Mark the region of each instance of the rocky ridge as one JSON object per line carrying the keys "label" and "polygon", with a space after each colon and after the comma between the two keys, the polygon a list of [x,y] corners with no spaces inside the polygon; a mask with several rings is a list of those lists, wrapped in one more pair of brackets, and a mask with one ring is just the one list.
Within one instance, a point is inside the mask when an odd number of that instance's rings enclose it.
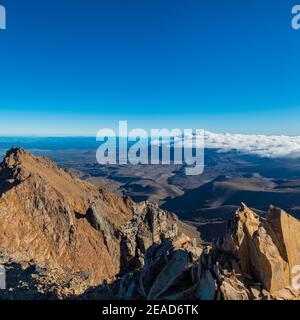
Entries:
{"label": "rocky ridge", "polygon": [[[299,240],[294,236],[300,233],[300,222],[280,209],[271,207],[266,219],[261,218],[243,203],[229,224],[228,232],[225,238],[219,240],[208,246],[198,247],[189,237],[182,235],[168,239],[159,245],[153,245],[146,253],[144,267],[128,274],[111,288],[111,296],[122,299],[161,299],[168,300],[172,299],[213,300],[291,300],[300,298],[300,291],[294,287],[295,281],[293,267],[299,265],[300,261],[299,253],[300,249]],[[101,291],[97,291],[99,296]]]}
{"label": "rocky ridge", "polygon": [[34,156],[19,148],[12,148],[7,154],[0,166],[0,263],[7,269],[7,290],[0,290],[0,298],[9,299],[146,299],[194,299],[207,300],[222,299],[227,300],[298,299],[300,295],[295,285],[294,267],[300,265],[300,242],[297,236],[300,232],[300,222],[282,210],[271,206],[265,219],[243,204],[229,223],[226,236],[210,244],[205,244],[195,240],[197,234],[194,229],[179,221],[176,216],[148,202],[134,203],[129,197],[118,197],[111,193],[79,179],[67,170],[63,170],[47,158]]}
{"label": "rocky ridge", "polygon": [[[14,265],[22,273],[21,277],[34,276],[35,281],[44,293],[54,292],[59,297],[77,295],[83,292],[86,288],[113,281],[120,272],[128,272],[131,264],[127,262],[125,254],[120,250],[122,242],[122,247],[133,248],[132,240],[123,226],[129,223],[136,230],[149,230],[143,234],[144,243],[135,246],[133,255],[141,264],[143,259],[142,255],[153,241],[159,241],[167,236],[167,230],[177,218],[171,214],[166,214],[163,225],[157,230],[157,223],[165,213],[149,203],[136,204],[129,197],[119,197],[108,191],[81,180],[69,171],[61,168],[45,157],[36,157],[20,148],[14,148],[9,150],[0,166],[0,263],[6,266],[7,270],[12,270]],[[137,215],[144,215],[155,224],[150,226],[144,225],[142,220],[136,221]],[[12,282],[12,292],[16,286],[15,278]],[[183,228],[185,224],[179,223]]]}

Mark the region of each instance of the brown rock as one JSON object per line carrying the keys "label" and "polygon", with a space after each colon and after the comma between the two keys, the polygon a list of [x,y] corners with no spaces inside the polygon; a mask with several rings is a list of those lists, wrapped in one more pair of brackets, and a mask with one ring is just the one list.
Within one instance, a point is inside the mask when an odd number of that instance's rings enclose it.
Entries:
{"label": "brown rock", "polygon": [[40,266],[51,269],[61,269],[69,273],[86,272],[89,276],[89,284],[94,285],[110,279],[119,272],[120,264],[120,256],[118,239],[114,236],[114,231],[131,217],[132,211],[124,199],[116,197],[109,192],[105,192],[86,182],[80,180],[68,172],[60,168],[56,164],[44,157],[35,157],[21,149],[12,149],[7,154],[0,166],[0,189],[3,196],[0,200],[0,252],[7,254],[12,259],[16,261],[33,262]]}
{"label": "brown rock", "polygon": [[270,292],[274,292],[279,291],[286,287],[291,285],[291,280],[292,276],[291,271],[294,265],[299,263],[300,242],[293,235],[300,231],[300,222],[287,214],[282,210],[271,207],[267,220],[259,218],[253,211],[242,204],[241,208],[237,212],[229,232],[224,241],[223,246],[224,250],[232,254],[238,259],[242,272],[261,282],[266,290]]}
{"label": "brown rock", "polygon": [[[189,231],[193,234],[197,234],[193,229],[179,221],[176,216],[160,209],[155,205],[148,202],[137,204],[127,197],[118,197],[105,189],[99,189],[93,185],[79,179],[68,170],[63,169],[45,157],[36,157],[20,148],[12,148],[6,155],[0,166],[0,242],[0,256],[6,257],[4,262],[9,263],[10,267],[22,265],[17,269],[26,271],[32,265],[45,270],[42,277],[38,277],[38,285],[45,294],[51,289],[58,297],[77,294],[89,287],[112,281],[121,272],[131,271],[144,264],[144,255],[148,248],[159,243],[164,239],[177,236],[178,229]],[[184,239],[184,246],[189,240]],[[36,285],[33,290],[37,289]]]}
{"label": "brown rock", "polygon": [[121,242],[123,267],[127,270],[133,270],[143,266],[144,262],[144,255],[149,247],[155,244],[160,244],[165,239],[176,238],[175,241],[183,241],[183,243],[178,243],[174,245],[183,246],[186,242],[190,243],[191,239],[185,236],[177,238],[175,237],[179,234],[178,225],[183,225],[177,218],[175,215],[161,209],[155,204],[146,201],[133,205],[133,211],[134,213],[132,219],[121,228]]}
{"label": "brown rock", "polygon": [[300,240],[298,236],[296,236],[300,234],[300,222],[296,219],[282,210],[278,208],[271,206],[267,217],[267,221],[274,233],[275,241],[281,256],[289,265],[290,273],[291,275],[293,267],[300,264]]}

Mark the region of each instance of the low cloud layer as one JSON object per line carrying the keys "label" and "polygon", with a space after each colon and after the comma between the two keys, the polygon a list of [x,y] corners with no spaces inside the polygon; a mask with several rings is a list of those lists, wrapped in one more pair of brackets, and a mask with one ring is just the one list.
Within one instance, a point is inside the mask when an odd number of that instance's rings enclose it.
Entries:
{"label": "low cloud layer", "polygon": [[270,157],[274,158],[279,157],[288,157],[293,158],[300,157],[300,136],[283,136],[285,135],[277,136],[255,135],[233,134],[218,134],[205,131],[205,148],[216,148],[225,151],[236,150],[243,153],[256,155],[266,157]]}
{"label": "low cloud layer", "polygon": [[[242,153],[255,155],[263,157],[276,158],[300,158],[300,136],[293,136],[275,135],[271,136],[261,135],[229,134],[219,134],[205,131],[204,136],[204,140],[205,148],[215,149],[219,149],[220,152],[237,151]],[[187,145],[193,145],[192,135],[190,138],[186,139]],[[180,139],[175,137],[175,145],[181,146]],[[158,145],[160,141],[156,140],[151,142]],[[167,143],[169,140],[163,140],[163,143]]]}

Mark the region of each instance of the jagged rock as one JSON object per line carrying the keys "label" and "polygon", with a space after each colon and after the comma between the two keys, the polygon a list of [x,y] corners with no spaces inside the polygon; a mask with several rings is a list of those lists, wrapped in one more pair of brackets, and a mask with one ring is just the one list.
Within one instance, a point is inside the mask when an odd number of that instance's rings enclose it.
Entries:
{"label": "jagged rock", "polygon": [[[31,294],[38,297],[52,292],[54,297],[61,298],[80,294],[89,287],[114,281],[118,274],[136,270],[137,266],[143,265],[144,254],[149,247],[163,239],[175,236],[178,228],[196,234],[195,230],[180,222],[175,215],[168,213],[149,203],[136,204],[129,197],[119,197],[108,191],[81,180],[69,171],[63,169],[45,157],[35,157],[20,147],[9,150],[0,166],[0,256],[6,256],[5,264],[11,270],[23,270],[26,274],[30,265],[45,271],[32,279],[26,278],[25,285],[31,288]],[[20,286],[13,296],[21,297],[24,288]]]}
{"label": "jagged rock", "polygon": [[276,292],[277,293],[272,293],[270,294],[270,298],[274,300],[300,300],[299,291],[300,290],[296,290],[291,287],[287,287],[282,289],[281,290]]}
{"label": "jagged rock", "polygon": [[129,299],[199,299],[203,300],[222,299],[226,300],[271,299],[284,300],[299,299],[300,291],[293,287],[293,267],[300,265],[300,241],[296,235],[300,233],[300,222],[280,209],[271,207],[267,218],[260,217],[243,203],[230,223],[227,235],[222,239],[207,246],[194,240],[195,230],[179,221],[177,217],[148,202],[136,204],[128,198],[120,197],[80,180],[45,157],[35,157],[20,148],[13,148],[7,154],[0,166],[0,262],[7,270],[8,290],[0,292],[0,298],[11,299],[42,299],[47,298],[60,299],[68,297],[97,299],[102,298]]}
{"label": "jagged rock", "polygon": [[292,268],[295,266],[300,265],[300,240],[298,236],[296,236],[300,234],[300,222],[296,219],[282,210],[278,208],[271,206],[267,218],[267,222],[270,226],[273,231],[273,237],[282,258],[288,263],[289,267],[290,275],[292,272]]}
{"label": "jagged rock", "polygon": [[196,247],[192,240],[183,235],[175,238],[163,239],[160,244],[151,245],[145,253],[145,261],[144,266],[132,273],[126,275],[115,283],[115,296],[120,299],[190,299],[211,300],[215,299],[230,300],[242,300],[299,299],[299,290],[292,289],[291,285],[290,262],[296,263],[298,252],[297,242],[288,243],[293,240],[293,235],[298,229],[300,222],[279,209],[271,208],[267,219],[261,218],[243,204],[232,220],[227,234],[222,241],[216,242],[212,246]]}
{"label": "jagged rock", "polygon": [[200,300],[214,300],[216,296],[217,289],[217,285],[216,280],[213,276],[210,270],[204,270],[198,280],[197,289],[195,293],[195,297]]}
{"label": "jagged rock", "polygon": [[[191,268],[194,262],[199,258],[202,250],[198,247],[194,247],[193,241],[184,235],[180,235],[175,238],[163,239],[161,244],[154,244],[146,251],[144,267],[131,274],[125,276],[119,283],[117,293],[118,298],[129,299],[135,298],[146,299],[179,299],[191,297],[196,289],[196,285],[192,290],[193,285],[191,273]],[[174,293],[174,286],[176,290]]]}
{"label": "jagged rock", "polygon": [[282,210],[271,207],[266,220],[258,217],[254,212],[243,204],[237,213],[231,226],[230,231],[223,243],[223,249],[237,258],[240,264],[242,272],[251,276],[261,282],[267,291],[273,293],[291,285],[292,271],[293,266],[298,265],[300,260],[299,253],[300,247],[300,243],[293,235],[300,231],[300,222],[287,214]]}
{"label": "jagged rock", "polygon": [[144,262],[144,255],[148,248],[154,244],[159,244],[164,239],[173,238],[177,236],[179,231],[177,227],[181,225],[176,216],[161,209],[155,204],[146,201],[133,206],[133,211],[134,213],[132,219],[121,228],[121,247],[123,266],[125,270],[133,270],[143,266]]}
{"label": "jagged rock", "polygon": [[224,299],[225,300],[249,300],[250,298],[250,293],[249,291],[242,282],[237,279],[237,278],[233,276],[231,277],[225,277],[220,286],[220,292],[221,292]]}
{"label": "jagged rock", "polygon": [[132,209],[127,200],[117,197],[110,193],[99,189],[93,185],[79,179],[73,175],[58,167],[55,163],[44,157],[36,157],[20,148],[14,148],[9,151],[0,166],[0,190],[5,196],[0,199],[0,252],[7,254],[14,261],[20,261],[31,262],[49,270],[58,269],[69,274],[74,274],[81,272],[89,274],[88,285],[96,285],[113,278],[120,271],[120,251],[119,240],[114,235],[114,231],[131,218]]}
{"label": "jagged rock", "polygon": [[0,299],[37,300],[44,299],[63,299],[67,297],[75,297],[79,295],[83,292],[88,289],[89,285],[88,276],[90,275],[83,272],[74,273],[72,274],[64,272],[62,269],[53,269],[51,270],[39,267],[33,263],[17,263],[9,260],[4,262],[3,259],[0,259],[1,265],[5,266],[6,274],[6,282],[7,290],[0,290]]}

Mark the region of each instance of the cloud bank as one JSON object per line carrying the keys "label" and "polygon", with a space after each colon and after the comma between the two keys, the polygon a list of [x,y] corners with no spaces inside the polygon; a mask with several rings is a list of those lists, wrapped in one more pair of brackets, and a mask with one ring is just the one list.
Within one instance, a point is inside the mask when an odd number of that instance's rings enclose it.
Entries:
{"label": "cloud bank", "polygon": [[[217,149],[221,152],[236,151],[242,153],[264,157],[275,158],[300,158],[300,136],[270,135],[272,136],[262,135],[231,134],[222,134],[205,131],[204,136],[204,142],[205,148],[213,149]],[[175,146],[177,141],[177,146],[182,146],[179,142],[180,138],[175,138]],[[192,144],[192,136],[186,139],[191,146]],[[155,145],[159,141],[153,141]],[[166,141],[162,142],[166,144]]]}
{"label": "cloud bank", "polygon": [[206,148],[213,148],[220,149],[220,151],[230,151],[235,150],[243,153],[256,155],[264,157],[272,157],[270,158],[284,157],[295,158],[300,157],[300,136],[286,136],[282,135],[280,136],[272,135],[274,136],[258,135],[232,134],[218,134],[206,131],[204,138]]}

